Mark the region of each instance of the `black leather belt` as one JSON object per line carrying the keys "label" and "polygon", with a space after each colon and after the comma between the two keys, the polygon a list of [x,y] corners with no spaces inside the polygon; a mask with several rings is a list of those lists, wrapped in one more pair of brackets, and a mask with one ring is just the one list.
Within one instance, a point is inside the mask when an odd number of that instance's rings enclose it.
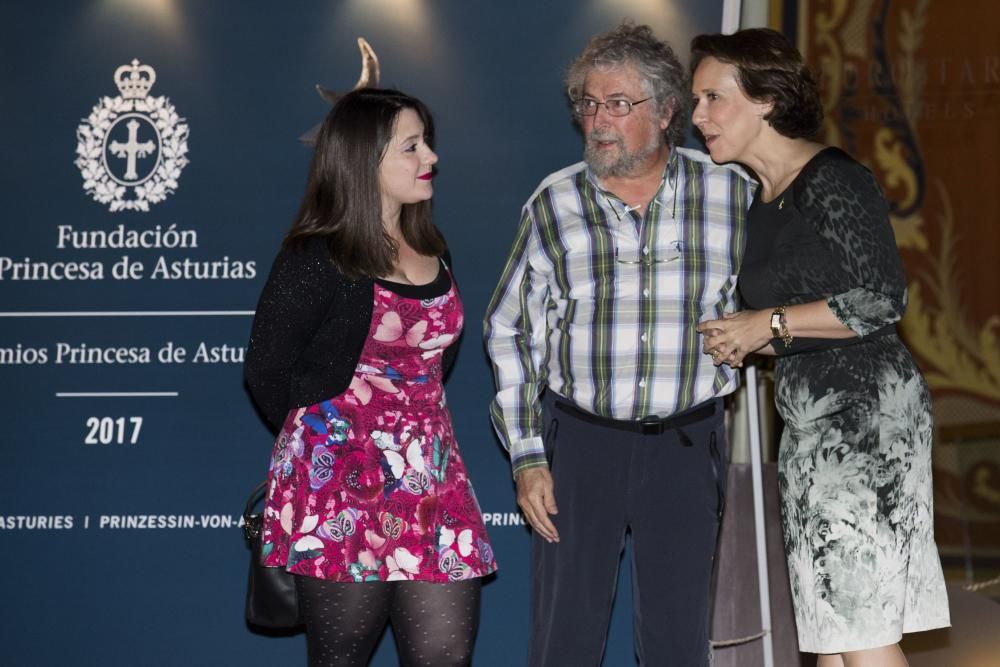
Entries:
{"label": "black leather belt", "polygon": [[556,408],[584,422],[608,428],[645,435],[658,435],[670,430],[677,430],[684,445],[689,447],[691,443],[682,429],[687,426],[709,419],[715,414],[716,410],[717,399],[713,399],[703,404],[665,418],[649,416],[636,421],[630,420],[619,420],[598,416],[581,410],[567,400],[557,397],[554,402]]}

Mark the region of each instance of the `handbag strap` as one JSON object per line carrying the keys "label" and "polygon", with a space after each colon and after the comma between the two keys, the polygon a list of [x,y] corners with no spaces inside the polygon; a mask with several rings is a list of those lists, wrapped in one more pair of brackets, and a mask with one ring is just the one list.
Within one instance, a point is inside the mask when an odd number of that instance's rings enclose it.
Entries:
{"label": "handbag strap", "polygon": [[253,508],[259,497],[266,488],[268,482],[266,480],[259,483],[253,490],[248,498],[243,514],[244,523],[253,515]]}

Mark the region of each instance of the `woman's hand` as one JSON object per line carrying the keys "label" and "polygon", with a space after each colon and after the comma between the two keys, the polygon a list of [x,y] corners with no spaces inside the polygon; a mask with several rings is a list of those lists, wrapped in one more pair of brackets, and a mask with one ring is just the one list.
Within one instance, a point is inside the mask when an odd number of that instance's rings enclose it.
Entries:
{"label": "woman's hand", "polygon": [[724,315],[723,319],[706,321],[698,325],[697,330],[704,335],[703,349],[706,354],[710,354],[716,367],[724,363],[734,367],[741,367],[745,356],[767,346],[771,339],[770,320],[771,312],[763,310],[748,310]]}

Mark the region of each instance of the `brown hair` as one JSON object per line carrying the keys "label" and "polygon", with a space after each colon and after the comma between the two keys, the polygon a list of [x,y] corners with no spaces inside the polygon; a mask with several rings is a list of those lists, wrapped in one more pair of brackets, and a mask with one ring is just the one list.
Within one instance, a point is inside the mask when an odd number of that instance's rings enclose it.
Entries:
{"label": "brown hair", "polygon": [[790,138],[811,138],[817,134],[823,123],[823,112],[816,84],[801,55],[781,33],[770,29],[757,28],[741,30],[729,35],[719,34],[705,34],[695,37],[691,44],[691,70],[692,74],[703,59],[710,57],[735,67],[737,71],[737,81],[744,94],[754,101],[771,103],[772,109],[764,117],[778,133]]}
{"label": "brown hair", "polygon": [[[399,113],[404,109],[414,109],[424,126],[426,141],[433,145],[433,120],[427,107],[417,99],[395,90],[383,89],[359,89],[340,98],[325,119],[317,137],[304,196],[296,217],[284,240],[285,247],[299,244],[312,237],[325,237],[333,261],[344,274],[352,278],[390,275],[397,258],[397,247],[383,228],[379,165],[392,138]],[[419,253],[429,256],[441,256],[446,250],[444,239],[431,220],[431,204],[430,200],[401,206],[400,230],[405,241]]]}

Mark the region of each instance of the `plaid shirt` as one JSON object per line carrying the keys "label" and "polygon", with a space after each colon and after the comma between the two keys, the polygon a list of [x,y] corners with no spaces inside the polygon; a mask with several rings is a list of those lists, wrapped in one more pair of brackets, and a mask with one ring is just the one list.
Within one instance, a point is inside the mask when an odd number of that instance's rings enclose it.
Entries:
{"label": "plaid shirt", "polygon": [[511,253],[484,319],[485,336],[498,390],[490,409],[493,422],[512,459],[513,471],[544,464],[539,394],[546,386],[589,413],[618,420],[637,420],[647,416],[664,417],[733,391],[739,385],[737,372],[725,365],[716,368],[702,350],[696,323],[736,310],[736,277],[745,243],[745,215],[754,194],[750,180],[737,168],[715,165],[704,152],[673,148],[660,186],[643,219],[614,194],[603,189],[583,162],[548,176],[526,203]]}

